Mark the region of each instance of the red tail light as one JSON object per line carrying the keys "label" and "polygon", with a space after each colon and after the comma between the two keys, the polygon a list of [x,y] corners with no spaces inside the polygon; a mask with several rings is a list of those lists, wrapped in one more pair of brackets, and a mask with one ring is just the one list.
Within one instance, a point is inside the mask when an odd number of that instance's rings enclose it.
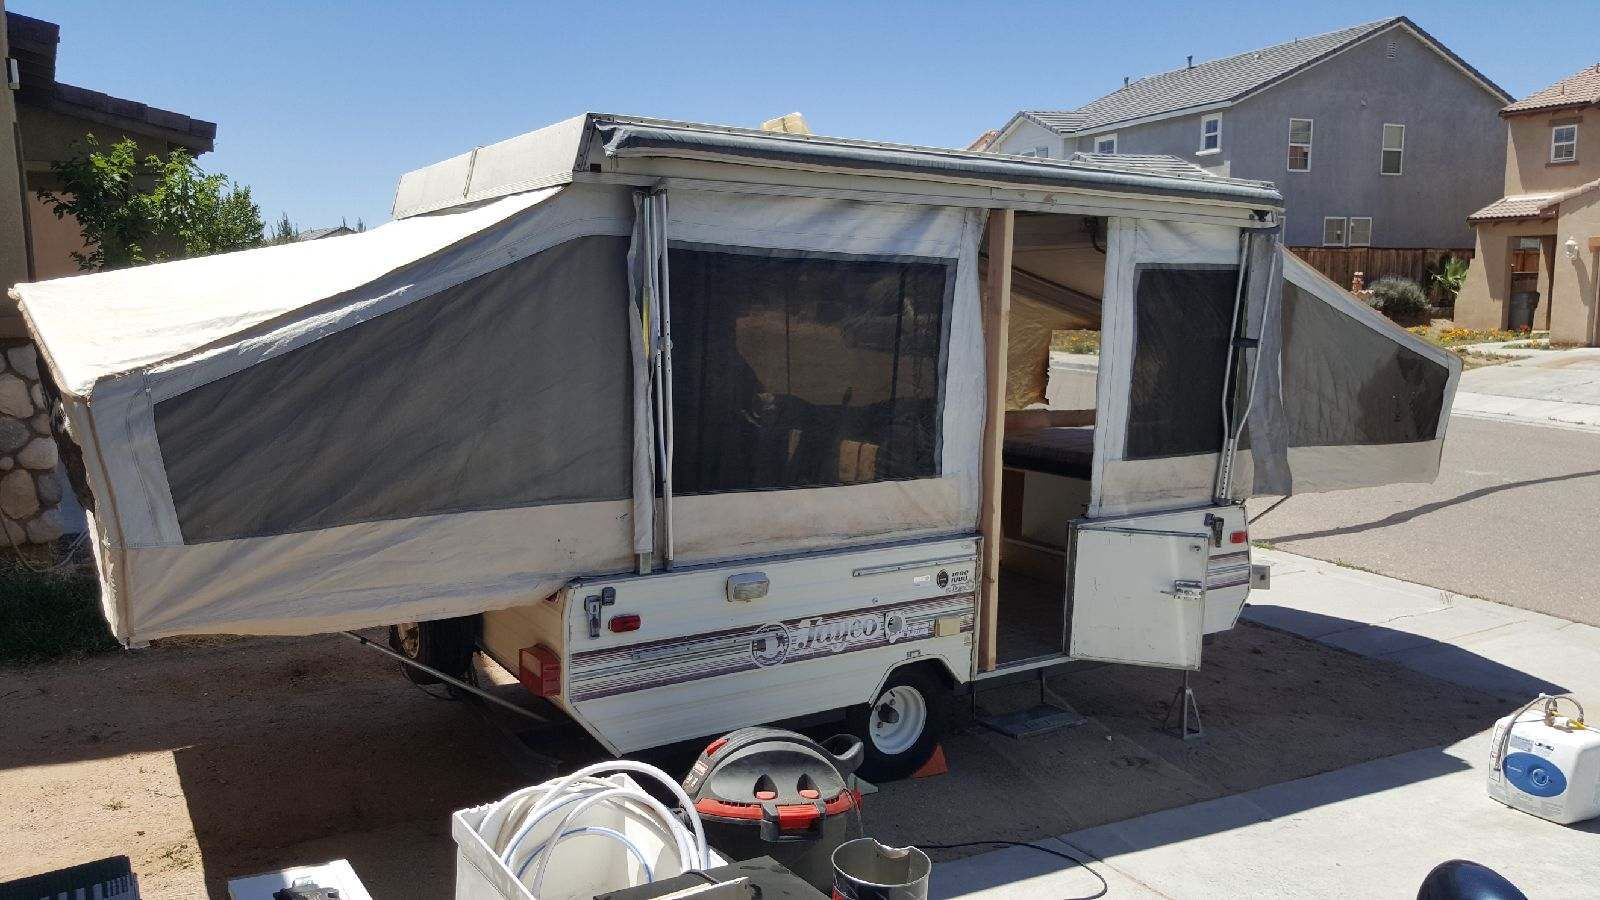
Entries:
{"label": "red tail light", "polygon": [[1247,542],[1248,536],[1246,531],[1233,531],[1230,536],[1230,542],[1233,544],[1243,544]]}
{"label": "red tail light", "polygon": [[554,651],[542,645],[520,649],[518,679],[527,690],[537,696],[548,698],[557,698],[560,693],[560,659]]}
{"label": "red tail light", "polygon": [[637,614],[624,614],[612,616],[608,621],[608,629],[614,633],[622,633],[636,631],[640,628],[642,623],[641,616]]}

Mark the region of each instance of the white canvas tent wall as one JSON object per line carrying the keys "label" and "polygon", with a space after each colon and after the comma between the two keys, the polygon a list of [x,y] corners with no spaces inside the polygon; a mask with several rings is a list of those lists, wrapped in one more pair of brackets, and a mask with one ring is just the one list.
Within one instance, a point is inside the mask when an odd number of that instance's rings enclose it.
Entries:
{"label": "white canvas tent wall", "polygon": [[[1173,235],[1211,228],[1231,239],[1269,227],[1279,198],[1268,185],[1088,163],[1043,161],[589,114],[404,176],[396,196],[396,221],[366,234],[22,286],[16,291],[61,394],[97,503],[92,520],[107,616],[119,637],[131,643],[184,632],[303,633],[457,615],[536,601],[572,576],[630,570],[638,552],[660,561],[669,518],[672,552],[681,563],[976,530],[981,495],[985,376],[976,258],[986,209],[1004,208],[1114,217],[1120,228]],[[656,515],[662,458],[647,374],[655,363],[649,291],[666,244],[771,252],[939,261],[951,274],[940,360],[940,417],[935,472],[921,477],[762,493],[668,494],[671,517]],[[1253,454],[1272,449],[1271,430],[1252,428]],[[645,208],[662,214],[642,228]]]}

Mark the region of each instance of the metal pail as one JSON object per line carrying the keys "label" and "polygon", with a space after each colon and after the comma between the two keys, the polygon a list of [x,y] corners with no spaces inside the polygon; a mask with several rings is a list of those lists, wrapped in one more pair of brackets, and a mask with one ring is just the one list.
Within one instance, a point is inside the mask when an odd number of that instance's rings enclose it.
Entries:
{"label": "metal pail", "polygon": [[833,853],[834,883],[832,894],[833,900],[927,900],[932,863],[928,856],[916,847],[894,848],[888,847],[871,838],[859,838],[840,845]]}

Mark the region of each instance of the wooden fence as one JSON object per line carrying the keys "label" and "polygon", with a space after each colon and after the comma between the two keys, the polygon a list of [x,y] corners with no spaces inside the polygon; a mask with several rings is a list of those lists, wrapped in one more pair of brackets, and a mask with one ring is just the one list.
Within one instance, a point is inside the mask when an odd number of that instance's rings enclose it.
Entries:
{"label": "wooden fence", "polygon": [[1470,261],[1475,253],[1472,249],[1396,248],[1290,247],[1300,258],[1335,282],[1349,290],[1356,272],[1363,272],[1365,284],[1369,287],[1377,279],[1388,276],[1404,277],[1415,281],[1432,295],[1433,275],[1441,270],[1443,260],[1450,256]]}

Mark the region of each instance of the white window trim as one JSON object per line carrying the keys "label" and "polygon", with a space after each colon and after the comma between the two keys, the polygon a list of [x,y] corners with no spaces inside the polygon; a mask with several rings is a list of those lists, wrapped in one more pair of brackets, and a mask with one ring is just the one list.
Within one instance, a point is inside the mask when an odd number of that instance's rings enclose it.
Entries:
{"label": "white window trim", "polygon": [[1096,154],[1107,152],[1100,149],[1100,145],[1105,142],[1109,141],[1111,145],[1110,154],[1117,154],[1118,139],[1116,133],[1096,136],[1094,139],[1094,151]]}
{"label": "white window trim", "polygon": [[[1347,217],[1325,216],[1323,220],[1322,231],[1322,246],[1329,247],[1344,247],[1348,245],[1349,230]],[[1337,221],[1342,222],[1340,240],[1337,242],[1329,242],[1327,224],[1331,221]]]}
{"label": "white window trim", "polygon": [[[1550,162],[1557,164],[1573,163],[1577,161],[1578,131],[1576,123],[1570,123],[1562,125],[1551,126]],[[1571,144],[1572,150],[1572,157],[1564,159],[1558,159],[1556,155],[1556,147]],[[1556,139],[1556,133],[1563,128],[1572,128],[1572,140],[1559,142]]]}
{"label": "white window trim", "polygon": [[[1287,172],[1303,173],[1311,171],[1314,139],[1314,119],[1302,117],[1289,117],[1289,135],[1291,139],[1286,148],[1286,168]],[[1298,146],[1304,147],[1306,151],[1306,166],[1302,169],[1291,168],[1288,164],[1288,150]],[[1292,141],[1294,122],[1302,121],[1308,123],[1310,133],[1307,142],[1300,144]]]}
{"label": "white window trim", "polygon": [[[1346,222],[1345,231],[1346,247],[1370,247],[1372,239],[1373,219],[1368,215],[1367,217],[1349,217]],[[1366,221],[1367,241],[1357,244],[1354,239],[1354,224],[1358,221]]]}
{"label": "white window trim", "polygon": [[[1200,147],[1195,155],[1207,155],[1219,153],[1221,149],[1222,132],[1221,127],[1222,114],[1214,114],[1201,117],[1200,130]],[[1207,125],[1216,122],[1216,147],[1206,147],[1207,131]]]}
{"label": "white window trim", "polygon": [[[1406,125],[1398,123],[1384,123],[1380,131],[1380,175],[1389,176],[1396,176],[1403,175],[1404,171],[1405,139]],[[1386,152],[1400,152],[1400,171],[1394,172],[1383,172],[1383,159]],[[1389,127],[1395,127],[1400,129],[1400,148],[1388,148],[1384,140],[1384,135]]]}

